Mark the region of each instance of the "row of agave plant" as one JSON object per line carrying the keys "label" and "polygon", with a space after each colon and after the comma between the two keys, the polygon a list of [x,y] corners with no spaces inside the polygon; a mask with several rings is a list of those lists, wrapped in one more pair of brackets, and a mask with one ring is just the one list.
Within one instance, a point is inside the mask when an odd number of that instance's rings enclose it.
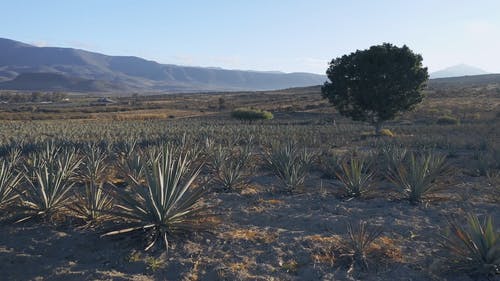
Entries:
{"label": "row of agave plant", "polygon": [[102,120],[96,121],[74,121],[6,122],[0,122],[0,155],[3,146],[24,141],[27,146],[38,143],[42,144],[55,138],[76,145],[87,142],[103,142],[114,144],[137,138],[139,143],[148,143],[167,140],[181,136],[187,132],[188,137],[195,138],[202,136],[208,136],[217,140],[236,137],[245,138],[252,135],[257,143],[265,143],[272,139],[281,140],[290,138],[309,147],[319,145],[338,146],[351,146],[353,142],[360,143],[364,146],[370,146],[380,142],[393,142],[402,143],[405,147],[432,146],[449,150],[484,150],[484,144],[499,148],[495,133],[490,123],[478,124],[463,124],[459,127],[427,126],[406,126],[390,127],[396,134],[407,137],[402,138],[382,139],[367,137],[359,138],[364,132],[369,131],[371,127],[349,122],[338,122],[334,125],[330,122],[324,122],[320,119],[309,120],[299,119],[279,119],[263,124],[257,124],[241,126],[241,123],[223,119],[218,120],[204,117],[197,119],[178,119],[172,120],[126,121],[118,122]]}
{"label": "row of agave plant", "polygon": [[91,145],[84,152],[84,158],[75,149],[62,149],[49,143],[43,151],[30,155],[23,162],[17,150],[1,161],[0,180],[0,207],[5,215],[11,215],[11,220],[18,223],[32,219],[48,222],[56,222],[69,215],[80,218],[87,227],[112,217],[121,218],[119,229],[110,231],[103,235],[106,236],[142,230],[147,232],[148,244],[146,249],[152,248],[159,239],[163,240],[168,247],[168,237],[180,232],[191,231],[202,225],[199,221],[206,218],[205,206],[200,200],[205,191],[204,187],[196,187],[194,182],[201,170],[200,163],[195,168],[196,155],[190,150],[170,145],[148,151],[149,156],[141,158],[132,167],[132,156],[121,159],[119,165],[129,183],[124,187],[111,186],[106,180],[107,173],[111,172],[107,153],[97,146]]}
{"label": "row of agave plant", "polygon": [[[365,155],[354,152],[348,153],[342,157],[332,156],[322,157],[321,169],[325,174],[338,179],[341,187],[347,197],[360,197],[372,187],[377,175],[381,174],[401,190],[411,204],[417,204],[421,202],[426,194],[430,192],[435,186],[435,181],[447,172],[446,156],[430,151],[421,153],[409,152],[405,149],[394,146],[387,146],[382,148],[379,154],[371,155]],[[267,165],[281,180],[286,189],[291,192],[301,187],[304,183],[309,171],[318,157],[317,153],[298,147],[294,142],[288,142],[284,144],[274,144],[264,152],[264,158]],[[380,167],[377,171],[373,170],[374,165]]]}
{"label": "row of agave plant", "polygon": [[[386,178],[401,190],[407,200],[414,205],[421,203],[426,195],[436,188],[436,181],[448,172],[449,168],[446,162],[446,156],[432,151],[427,151],[420,153],[410,152],[406,149],[396,146],[383,146],[378,155],[358,156],[350,154],[345,157],[328,158],[322,166],[326,174],[334,175],[338,180],[342,189],[347,197],[354,198],[360,197],[371,188],[377,176]],[[464,227],[455,219],[449,219],[450,233],[443,236],[442,245],[453,254],[453,265],[460,269],[485,275],[500,274],[500,232],[495,228],[492,217],[488,216],[482,223],[476,215],[469,213],[467,217],[468,227]],[[284,145],[275,145],[275,148],[265,152],[265,159],[268,166],[281,180],[288,191],[293,191],[302,185],[316,155],[312,152],[308,152],[305,148],[299,149],[293,142],[289,142]],[[370,245],[382,232],[381,227],[370,227],[362,220],[356,228],[350,221],[347,225],[349,237],[347,246],[352,253],[353,261],[350,271],[357,265],[363,268],[367,268],[366,252]],[[374,171],[371,167],[376,165],[384,172]]]}
{"label": "row of agave plant", "polygon": [[[116,155],[110,155],[108,150],[95,145],[89,145],[81,152],[71,148],[62,148],[49,142],[44,149],[23,159],[19,150],[13,149],[1,163],[0,178],[0,209],[13,214],[15,223],[32,219],[56,221],[62,216],[70,214],[80,219],[90,226],[109,218],[121,218],[111,226],[116,229],[106,232],[103,236],[122,234],[145,230],[147,242],[146,251],[162,241],[168,250],[170,237],[179,233],[192,232],[207,226],[210,213],[202,198],[206,191],[206,182],[200,184],[199,174],[203,172],[203,162],[208,162],[207,168],[217,184],[225,190],[233,190],[244,185],[248,180],[256,154],[251,139],[241,143],[232,143],[228,146],[216,145],[213,140],[206,138],[204,148],[190,144],[185,139],[176,145],[171,144],[156,146],[146,149],[137,149],[135,141],[123,146]],[[381,170],[387,171],[383,176],[398,186],[412,204],[419,204],[426,194],[434,188],[436,179],[446,171],[446,157],[433,152],[415,153],[402,148],[390,146],[382,150]],[[449,221],[452,233],[445,238],[447,248],[453,252],[459,264],[488,273],[498,273],[500,257],[500,239],[490,216],[482,224],[476,216],[469,215],[467,228],[453,220]],[[295,192],[303,186],[309,171],[318,155],[314,152],[298,146],[296,142],[289,141],[284,143],[274,142],[266,146],[260,154],[265,167],[272,171],[280,180],[286,191]],[[369,189],[377,175],[370,167],[374,167],[373,160],[351,154],[344,158],[331,160],[326,167],[339,181],[339,185],[348,197],[360,197]],[[366,249],[381,233],[380,229],[369,230],[364,222],[356,228],[349,224],[348,229],[354,260],[362,266],[366,265]],[[106,176],[116,168],[128,184],[119,187],[110,185]],[[113,167],[111,158],[115,158],[117,165]]]}

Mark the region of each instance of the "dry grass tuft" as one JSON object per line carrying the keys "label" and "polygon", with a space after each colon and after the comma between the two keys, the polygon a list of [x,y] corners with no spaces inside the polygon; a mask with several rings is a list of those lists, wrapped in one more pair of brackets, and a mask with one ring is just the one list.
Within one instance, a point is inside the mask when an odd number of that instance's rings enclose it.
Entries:
{"label": "dry grass tuft", "polygon": [[314,264],[324,264],[329,266],[333,266],[337,261],[337,254],[335,250],[339,248],[341,244],[342,240],[341,236],[337,235],[326,236],[316,235],[310,235],[303,238],[306,241],[311,244],[312,252],[310,256]]}
{"label": "dry grass tuft", "polygon": [[220,269],[219,267],[218,273],[220,280],[263,280],[253,275],[249,271],[257,265],[254,259],[247,257],[243,257],[241,261],[224,264]]}
{"label": "dry grass tuft", "polygon": [[240,262],[236,262],[238,263],[230,263],[228,267],[232,272],[236,272],[247,271],[249,267],[249,264]]}
{"label": "dry grass tuft", "polygon": [[332,266],[335,264],[336,260],[335,255],[330,251],[326,251],[324,252],[320,252],[311,254],[311,259],[313,260],[314,264],[325,264],[331,266]]}
{"label": "dry grass tuft", "polygon": [[246,185],[245,187],[241,189],[241,194],[244,195],[254,195],[259,193],[260,192],[258,187],[251,185]]}
{"label": "dry grass tuft", "polygon": [[207,226],[208,229],[211,229],[223,223],[222,219],[214,215],[209,215],[202,218],[200,218],[197,222],[197,224]]}
{"label": "dry grass tuft", "polygon": [[313,242],[321,244],[323,246],[329,246],[338,245],[342,240],[341,236],[337,235],[326,236],[316,235],[309,235],[311,236],[306,236],[305,235],[304,240]]}
{"label": "dry grass tuft", "polygon": [[396,241],[388,236],[382,236],[373,242],[368,250],[368,255],[372,256],[376,261],[382,261],[384,260],[388,262],[403,262],[403,255],[400,247],[398,247]]}
{"label": "dry grass tuft", "polygon": [[262,199],[262,198],[258,200],[259,203],[263,204],[276,205],[282,204],[286,203],[282,200],[274,199]]}
{"label": "dry grass tuft", "polygon": [[229,231],[222,234],[222,238],[227,239],[238,240],[242,240],[255,242],[264,243],[268,244],[273,242],[278,238],[278,234],[274,233],[264,230],[258,229],[260,230],[254,229],[238,229]]}

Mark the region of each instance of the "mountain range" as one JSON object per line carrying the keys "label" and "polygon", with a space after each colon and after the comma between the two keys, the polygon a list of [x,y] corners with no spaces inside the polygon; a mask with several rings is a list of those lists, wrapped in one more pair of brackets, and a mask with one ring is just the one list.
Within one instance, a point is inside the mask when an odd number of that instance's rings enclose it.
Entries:
{"label": "mountain range", "polygon": [[[0,90],[53,91],[94,92],[118,92],[122,93],[141,92],[185,92],[208,91],[242,91],[269,90],[320,85],[327,79],[325,75],[306,73],[286,73],[275,71],[257,71],[229,70],[216,67],[198,67],[163,64],[133,56],[110,56],[78,49],[51,47],[39,47],[8,39],[0,38]],[[469,65],[459,64],[430,74],[431,81],[440,84],[451,82],[455,83],[463,80],[449,79],[441,80],[442,78],[467,76],[469,82],[488,80],[498,80],[498,75],[486,75],[486,71]],[[475,79],[476,74],[482,76]]]}
{"label": "mountain range", "polygon": [[173,92],[212,91],[269,90],[317,85],[321,84],[326,80],[326,76],[317,74],[305,73],[264,72],[256,71],[230,70],[217,68],[182,66],[169,64],[163,64],[133,56],[110,56],[78,49],[51,47],[38,47],[13,40],[0,38],[0,89],[25,90],[47,90],[89,92],[116,91],[125,92],[162,91]]}

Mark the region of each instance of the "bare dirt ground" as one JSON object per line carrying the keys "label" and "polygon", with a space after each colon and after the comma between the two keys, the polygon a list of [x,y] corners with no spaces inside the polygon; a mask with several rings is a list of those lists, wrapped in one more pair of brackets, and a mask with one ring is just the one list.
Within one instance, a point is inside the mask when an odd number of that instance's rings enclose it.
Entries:
{"label": "bare dirt ground", "polygon": [[[498,191],[481,178],[468,178],[467,183],[446,188],[433,195],[424,205],[412,206],[401,198],[395,187],[383,181],[373,188],[373,192],[362,199],[346,200],[341,197],[335,180],[323,179],[317,174],[312,174],[302,193],[290,194],[282,192],[278,181],[271,175],[260,173],[253,177],[249,185],[234,192],[210,192],[206,200],[218,216],[220,224],[209,232],[175,238],[168,253],[161,250],[146,252],[142,251],[144,243],[138,238],[99,238],[104,229],[91,230],[79,229],[68,223],[58,226],[31,222],[16,225],[3,221],[0,230],[0,274],[2,280],[451,280],[473,280],[465,275],[445,271],[439,242],[445,230],[447,216],[460,217],[464,209],[470,209],[479,214],[492,214],[497,222],[500,218],[498,207]],[[369,270],[364,272],[358,271],[347,273],[351,258],[341,249],[346,240],[346,221],[364,219],[371,223],[383,226],[384,232],[376,241],[369,254]]]}

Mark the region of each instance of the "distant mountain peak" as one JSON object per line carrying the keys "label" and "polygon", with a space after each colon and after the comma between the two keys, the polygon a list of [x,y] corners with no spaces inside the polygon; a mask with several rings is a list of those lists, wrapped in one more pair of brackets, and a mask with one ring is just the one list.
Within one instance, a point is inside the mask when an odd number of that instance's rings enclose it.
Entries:
{"label": "distant mountain peak", "polygon": [[430,74],[430,78],[436,78],[457,77],[464,76],[479,75],[488,74],[488,72],[484,70],[477,67],[461,63],[453,66],[448,67],[444,69],[434,72]]}

